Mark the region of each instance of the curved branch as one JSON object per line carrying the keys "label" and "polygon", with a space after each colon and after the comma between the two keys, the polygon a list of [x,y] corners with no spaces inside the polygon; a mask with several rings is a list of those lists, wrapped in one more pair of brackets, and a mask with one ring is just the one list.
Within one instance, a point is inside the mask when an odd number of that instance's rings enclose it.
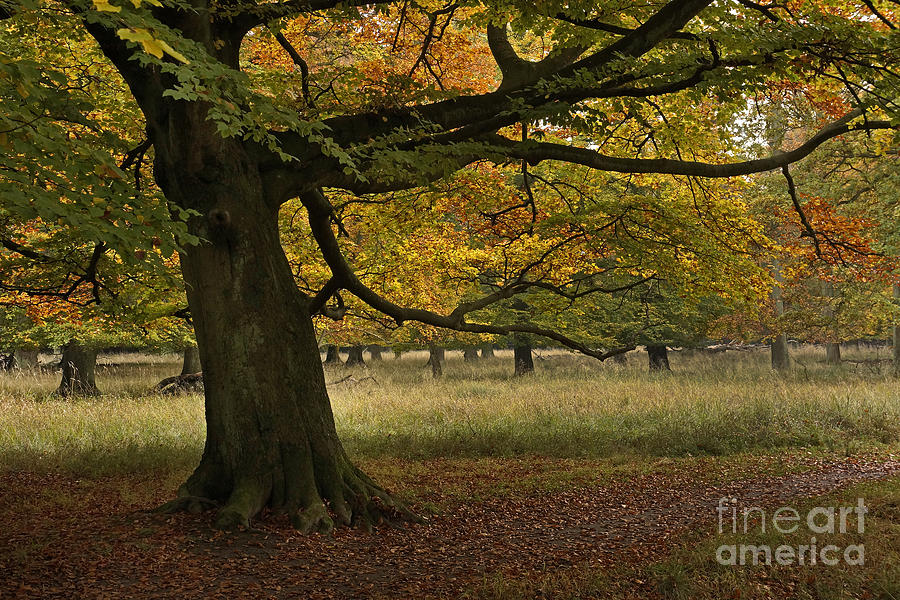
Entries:
{"label": "curved branch", "polygon": [[[301,199],[308,212],[311,229],[325,259],[332,271],[334,281],[373,308],[392,318],[399,324],[408,321],[415,321],[434,326],[464,332],[503,335],[514,333],[527,333],[551,339],[569,348],[602,361],[630,350],[635,346],[624,347],[606,351],[593,349],[571,338],[549,329],[525,323],[504,325],[470,323],[465,320],[466,313],[487,305],[480,302],[461,305],[447,316],[427,310],[399,306],[379,295],[361,282],[341,252],[330,225],[331,205],[319,189],[302,195]],[[497,300],[514,295],[511,287],[491,294]]]}
{"label": "curved branch", "polygon": [[552,143],[518,142],[496,135],[483,138],[505,155],[511,158],[527,160],[531,165],[546,160],[556,160],[585,166],[599,170],[626,173],[649,173],[682,175],[713,178],[725,178],[753,174],[777,169],[803,159],[825,142],[840,135],[859,130],[898,129],[889,121],[868,121],[858,126],[850,125],[850,121],[863,115],[863,110],[857,109],[826,126],[796,149],[776,154],[765,158],[721,164],[669,159],[650,159],[613,157],[591,150]]}

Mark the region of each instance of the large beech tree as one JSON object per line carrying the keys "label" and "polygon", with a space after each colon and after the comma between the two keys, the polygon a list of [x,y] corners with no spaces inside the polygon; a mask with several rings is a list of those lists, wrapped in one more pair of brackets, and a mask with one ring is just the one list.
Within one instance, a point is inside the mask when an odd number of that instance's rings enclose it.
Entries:
{"label": "large beech tree", "polygon": [[[156,183],[200,243],[183,246],[181,265],[202,361],[206,400],[207,438],[201,461],[168,509],[218,507],[218,527],[243,526],[264,507],[287,511],[301,530],[329,530],[336,523],[370,526],[384,517],[412,516],[349,461],[336,434],[312,322],[337,292],[349,293],[392,318],[476,333],[542,335],[601,359],[610,354],[528,322],[488,323],[471,316],[478,310],[545,283],[524,274],[444,314],[399,305],[363,284],[342,254],[328,191],[338,189],[362,195],[421,187],[478,161],[521,161],[524,170],[543,161],[560,161],[617,174],[659,173],[686,178],[742,176],[791,165],[832,138],[858,130],[891,129],[896,122],[897,62],[896,5],[866,0],[848,11],[846,0],[800,0],[787,5],[725,0],[678,0],[640,3],[425,1],[292,0],[265,2],[189,0],[21,2],[4,0],[0,13],[10,24],[49,15],[58,22],[62,6],[91,37],[127,85],[146,122]],[[777,155],[754,155],[738,136],[736,124],[752,126],[752,98],[782,84],[808,87],[811,101],[829,98],[818,133]],[[317,293],[300,293],[279,239],[279,208],[298,198],[332,277]],[[16,66],[15,57],[4,57],[4,73],[25,83],[23,93],[46,88],[63,95],[48,63]],[[290,60],[291,74],[260,69],[241,52],[271,33]],[[26,159],[42,142],[30,134],[36,127],[23,117],[0,141]],[[459,74],[482,69],[489,54],[495,62],[497,75],[489,92]],[[89,107],[72,106],[71,112],[37,113],[36,119],[72,120]],[[450,40],[473,50],[471,62],[448,46]],[[373,61],[372,48],[397,60]],[[357,44],[370,31],[370,44]],[[290,28],[294,18],[308,25]]]}

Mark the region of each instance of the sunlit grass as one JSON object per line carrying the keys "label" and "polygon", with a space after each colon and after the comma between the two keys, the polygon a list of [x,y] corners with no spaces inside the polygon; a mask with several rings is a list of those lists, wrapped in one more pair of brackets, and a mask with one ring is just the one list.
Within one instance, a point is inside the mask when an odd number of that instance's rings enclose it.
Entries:
{"label": "sunlit grass", "polygon": [[[673,373],[648,374],[645,355],[636,352],[623,367],[556,352],[540,352],[534,376],[512,378],[511,352],[500,352],[496,358],[472,364],[464,363],[458,353],[449,353],[444,379],[432,381],[423,353],[409,353],[398,362],[390,356],[363,369],[329,368],[326,373],[339,432],[351,455],[366,459],[541,455],[565,458],[596,458],[623,455],[658,457],[725,454],[803,447],[850,453],[875,446],[896,444],[900,437],[900,390],[895,379],[866,367],[826,367],[821,349],[807,349],[797,354],[801,363],[786,375],[772,374],[764,351],[688,356],[672,353]],[[105,473],[190,467],[201,455],[204,433],[202,397],[195,395],[163,397],[149,392],[156,382],[179,371],[178,357],[170,356],[138,362],[140,357],[105,359],[116,366],[98,368],[97,381],[104,396],[66,401],[52,396],[59,374],[51,371],[0,375],[0,466],[9,469],[65,470],[80,473]]]}

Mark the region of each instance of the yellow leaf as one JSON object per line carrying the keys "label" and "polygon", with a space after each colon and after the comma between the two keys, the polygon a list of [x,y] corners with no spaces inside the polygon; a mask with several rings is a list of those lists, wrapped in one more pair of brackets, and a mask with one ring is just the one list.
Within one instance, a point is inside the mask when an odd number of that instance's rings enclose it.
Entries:
{"label": "yellow leaf", "polygon": [[121,11],[121,7],[115,6],[110,4],[109,0],[93,0],[93,3],[96,10],[106,12],[110,12],[117,13]]}

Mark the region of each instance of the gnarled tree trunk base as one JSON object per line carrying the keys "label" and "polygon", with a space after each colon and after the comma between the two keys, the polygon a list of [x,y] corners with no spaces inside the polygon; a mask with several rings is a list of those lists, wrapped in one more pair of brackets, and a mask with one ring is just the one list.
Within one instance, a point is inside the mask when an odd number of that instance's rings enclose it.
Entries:
{"label": "gnarled tree trunk base", "polygon": [[[216,465],[205,459],[179,491],[177,498],[159,507],[156,512],[166,513],[183,512],[198,513],[217,508],[216,528],[227,530],[249,527],[251,521],[265,506],[277,513],[287,514],[295,528],[304,533],[328,533],[338,526],[356,527],[369,531],[380,525],[394,525],[404,522],[425,522],[345,458],[338,460],[320,460],[288,451],[281,469],[261,477],[228,478],[224,465]],[[278,488],[274,489],[272,484],[278,482]]]}

